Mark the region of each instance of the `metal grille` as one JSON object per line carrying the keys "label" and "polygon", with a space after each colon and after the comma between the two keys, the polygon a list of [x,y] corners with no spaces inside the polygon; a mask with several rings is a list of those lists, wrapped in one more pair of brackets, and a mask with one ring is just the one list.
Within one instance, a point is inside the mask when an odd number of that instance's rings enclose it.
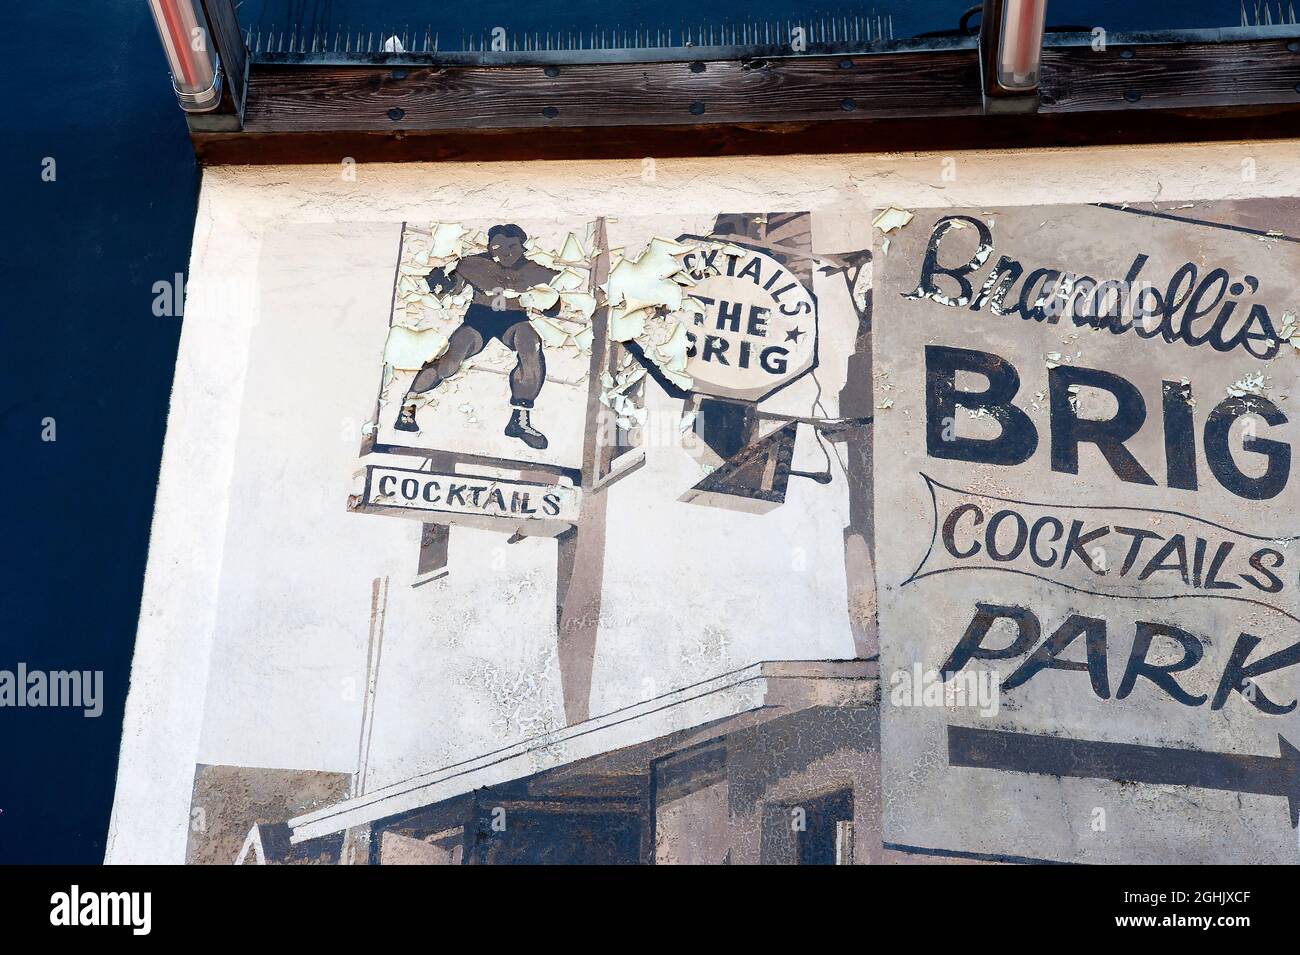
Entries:
{"label": "metal grille", "polygon": [[872,13],[868,15],[820,16],[797,19],[684,23],[677,28],[595,27],[586,30],[514,31],[504,28],[448,35],[431,27],[387,26],[378,29],[292,25],[249,26],[244,37],[250,53],[263,62],[294,62],[410,55],[417,56],[454,52],[478,54],[606,52],[758,50],[812,53],[863,47],[893,39],[893,15]]}
{"label": "metal grille", "polygon": [[1299,23],[1294,5],[1288,1],[1285,11],[1281,0],[1273,0],[1273,2],[1252,2],[1248,4],[1242,0],[1240,11],[1240,26],[1266,27],[1270,26],[1293,27]]}

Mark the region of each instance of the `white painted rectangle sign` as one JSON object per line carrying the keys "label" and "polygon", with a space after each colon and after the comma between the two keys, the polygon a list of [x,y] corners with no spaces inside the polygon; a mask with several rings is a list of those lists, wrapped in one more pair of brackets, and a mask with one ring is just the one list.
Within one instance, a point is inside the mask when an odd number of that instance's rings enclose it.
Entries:
{"label": "white painted rectangle sign", "polygon": [[416,470],[371,465],[365,469],[363,487],[357,511],[372,508],[395,509],[411,512],[411,516],[433,523],[443,522],[439,518],[452,515],[499,519],[518,522],[537,521],[575,523],[578,517],[579,489],[570,485],[537,483],[506,479],[492,476]]}
{"label": "white painted rectangle sign", "polygon": [[1098,862],[1295,863],[1300,780],[1297,666],[1300,662],[1300,522],[1292,451],[1300,436],[1300,337],[1296,322],[1300,239],[1246,221],[1230,203],[1172,210],[1097,205],[920,211],[877,256],[873,343],[875,387],[874,476],[882,671],[885,840],[895,846],[995,858]]}

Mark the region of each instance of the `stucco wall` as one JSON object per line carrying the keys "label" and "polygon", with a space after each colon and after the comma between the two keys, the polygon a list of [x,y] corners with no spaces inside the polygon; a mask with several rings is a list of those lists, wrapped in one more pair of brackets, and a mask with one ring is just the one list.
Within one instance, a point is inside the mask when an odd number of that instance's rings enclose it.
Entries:
{"label": "stucco wall", "polygon": [[[408,570],[420,525],[343,513],[345,471],[330,461],[351,441],[365,410],[348,400],[350,374],[373,377],[375,365],[337,346],[343,325],[289,338],[264,314],[264,263],[289,237],[310,233],[312,243],[357,243],[357,281],[369,281],[368,256],[379,256],[385,229],[408,220],[677,216],[685,220],[750,209],[810,210],[864,223],[879,206],[995,206],[1103,201],[1162,204],[1224,198],[1295,195],[1300,186],[1295,142],[1092,150],[638,162],[222,168],[205,172],[191,263],[191,276],[128,706],[108,862],[183,861],[195,763],[349,772],[354,768],[362,697],[347,684],[364,679],[368,578]],[[715,602],[674,609],[674,558],[657,544],[652,511],[609,533],[627,552],[607,560],[606,586],[624,606],[645,600],[661,608],[654,628],[628,627],[598,648],[591,712],[598,713],[756,660],[850,657],[856,652],[843,583],[844,490],[794,483],[788,505],[766,516],[759,540],[788,556],[793,538],[814,548],[807,565],[827,573],[780,595],[752,577],[753,540],[729,545],[723,519],[704,509],[691,537],[673,544],[690,553],[712,547]],[[400,599],[392,606],[388,632],[403,632],[385,663],[400,689],[378,695],[373,771],[382,783],[482,751],[519,730],[500,727],[490,691],[462,693],[467,656],[494,660],[503,674],[539,668],[547,650],[544,631],[509,626],[522,615],[553,615],[555,594],[547,582],[519,591],[516,581],[552,572],[544,540],[516,544],[499,593],[451,581],[447,601],[434,612]],[[302,394],[256,366],[270,354],[338,370],[338,388]],[[319,588],[321,621],[306,620],[275,593],[295,587]],[[456,531],[462,561],[486,561],[500,541],[474,543],[479,531]],[[724,649],[697,639],[739,613],[751,620]],[[300,521],[266,498],[274,481],[303,482],[320,480],[288,498]],[[335,573],[371,556],[355,596],[334,586]],[[487,608],[479,625],[449,628],[469,608]],[[355,602],[358,624],[344,635],[337,616]],[[304,266],[287,280],[333,287]],[[558,706],[557,687],[543,687],[538,705]],[[295,436],[276,448],[265,443],[276,432]],[[609,493],[629,495],[637,475]],[[370,307],[360,294],[342,312]]]}

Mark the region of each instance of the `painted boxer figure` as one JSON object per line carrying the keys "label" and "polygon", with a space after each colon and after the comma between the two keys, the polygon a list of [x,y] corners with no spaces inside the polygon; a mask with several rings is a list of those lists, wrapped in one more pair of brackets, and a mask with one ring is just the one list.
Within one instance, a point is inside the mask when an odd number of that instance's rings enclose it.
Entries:
{"label": "painted boxer figure", "polygon": [[499,224],[488,231],[488,252],[462,258],[451,275],[437,268],[426,279],[432,293],[439,296],[463,290],[467,285],[473,288],[473,298],[461,325],[451,334],[444,354],[423,366],[407,391],[394,427],[399,431],[418,432],[412,396],[430,391],[457,372],[464,361],[482,351],[494,336],[517,354],[517,362],[509,377],[512,413],[503,433],[539,450],[547,447],[547,437],[533,426],[529,416],[545,380],[545,361],[541,338],[529,322],[527,314],[515,301],[512,309],[499,308],[505,289],[521,293],[534,286],[548,284],[558,273],[525,258],[526,232],[516,224]]}

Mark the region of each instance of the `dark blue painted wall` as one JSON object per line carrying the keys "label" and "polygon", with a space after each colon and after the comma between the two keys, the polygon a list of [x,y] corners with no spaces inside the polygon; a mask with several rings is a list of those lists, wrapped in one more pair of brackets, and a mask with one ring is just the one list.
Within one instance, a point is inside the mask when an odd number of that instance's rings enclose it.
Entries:
{"label": "dark blue painted wall", "polygon": [[[0,428],[5,464],[0,510],[0,671],[17,668],[103,670],[105,703],[102,717],[86,719],[79,710],[0,708],[0,862],[99,862],[102,858],[113,794],[121,726],[180,319],[154,317],[152,285],[186,270],[199,180],[183,121],[169,86],[164,59],[145,0],[44,0],[5,6],[0,55],[4,114],[0,161],[5,226],[0,271],[8,291],[3,311],[3,357],[0,361]],[[57,180],[45,183],[40,176],[46,156],[56,161]],[[42,442],[42,419],[55,418],[57,441]]]}

